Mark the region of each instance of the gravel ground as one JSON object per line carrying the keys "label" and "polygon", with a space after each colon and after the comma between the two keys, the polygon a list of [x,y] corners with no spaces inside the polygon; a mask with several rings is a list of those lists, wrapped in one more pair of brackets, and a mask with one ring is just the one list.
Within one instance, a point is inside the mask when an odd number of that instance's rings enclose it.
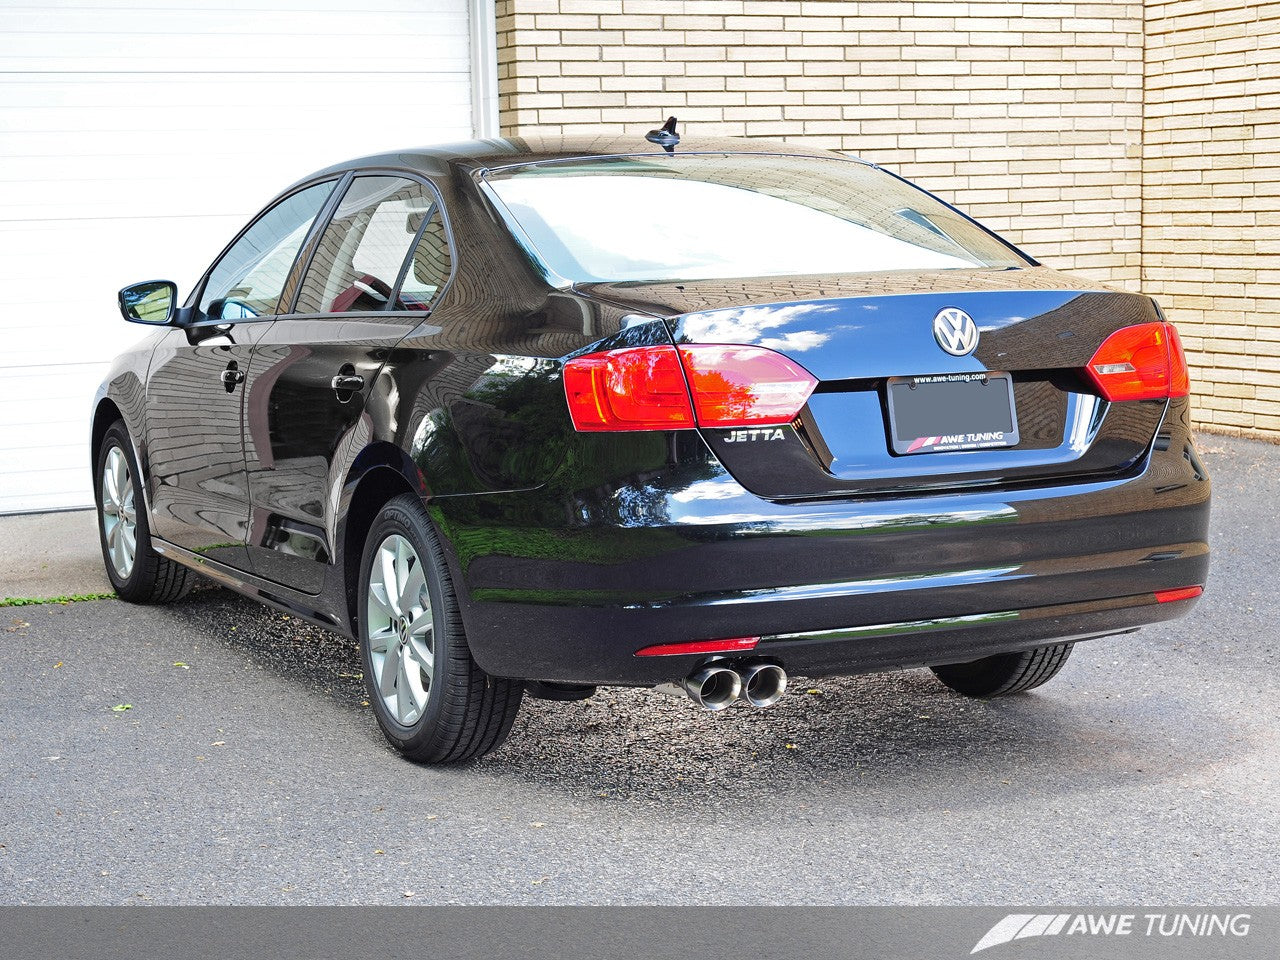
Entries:
{"label": "gravel ground", "polygon": [[923,671],[796,684],[778,708],[709,715],[653,691],[607,690],[581,704],[528,701],[506,746],[465,768],[423,769],[402,762],[386,748],[366,705],[355,645],[218,589],[202,590],[172,607],[146,610],[111,601],[0,609],[0,903],[743,903],[1274,902],[1280,898],[1277,779],[1280,684],[1276,633],[1280,529],[1268,504],[1280,501],[1280,447],[1210,436],[1200,444],[1215,479],[1214,566],[1210,590],[1191,617],[1132,635],[1081,644],[1059,678],[1030,695],[982,704],[950,694]]}

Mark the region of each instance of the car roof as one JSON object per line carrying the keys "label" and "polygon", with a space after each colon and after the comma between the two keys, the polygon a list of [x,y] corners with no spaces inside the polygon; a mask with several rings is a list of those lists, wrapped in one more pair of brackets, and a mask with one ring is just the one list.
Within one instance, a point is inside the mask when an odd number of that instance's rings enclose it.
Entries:
{"label": "car roof", "polygon": [[[472,140],[398,150],[361,157],[335,164],[310,176],[307,180],[327,174],[370,168],[409,168],[427,175],[447,176],[451,167],[461,166],[473,169],[494,168],[543,161],[610,156],[664,156],[664,148],[649,142],[640,135],[587,137],[514,137]],[[844,155],[813,147],[767,140],[720,137],[708,138],[687,132],[675,150],[676,154],[720,153],[781,155],[852,159]]]}

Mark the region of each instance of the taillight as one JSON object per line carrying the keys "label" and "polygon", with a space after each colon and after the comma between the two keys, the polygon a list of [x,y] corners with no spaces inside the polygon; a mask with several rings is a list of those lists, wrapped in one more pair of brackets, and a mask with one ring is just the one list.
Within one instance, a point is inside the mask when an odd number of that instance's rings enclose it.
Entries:
{"label": "taillight", "polygon": [[1189,375],[1185,357],[1177,332],[1171,324],[1159,321],[1122,328],[1110,335],[1097,350],[1089,362],[1087,369],[1103,395],[1109,401],[1156,399],[1185,396],[1190,392]]}
{"label": "taillight", "polygon": [[565,364],[563,375],[571,418],[577,431],[630,431],[690,428],[695,425],[686,383],[677,353],[672,346],[652,346],[616,350],[574,358]]}
{"label": "taillight", "polygon": [[577,357],[564,364],[564,383],[572,421],[578,431],[629,431],[786,424],[801,411],[818,382],[808,371],[787,357],[765,348],[735,345],[689,345],[628,348]]}
{"label": "taillight", "polygon": [[680,356],[688,376],[698,424],[707,427],[728,427],[744,425],[777,425],[789,423],[801,411],[818,382],[807,370],[783,355],[761,347],[726,345],[690,345],[679,347]]}
{"label": "taillight", "polygon": [[1190,384],[1189,371],[1184,351],[1176,328],[1171,324],[1165,323],[1169,338],[1169,350],[1171,371],[1169,393],[1170,397],[1181,397],[1190,395]]}

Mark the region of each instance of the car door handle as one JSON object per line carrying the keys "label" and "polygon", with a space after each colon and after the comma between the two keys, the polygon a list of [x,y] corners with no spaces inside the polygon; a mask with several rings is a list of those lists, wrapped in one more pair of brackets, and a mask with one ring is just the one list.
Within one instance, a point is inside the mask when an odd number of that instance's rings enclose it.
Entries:
{"label": "car door handle", "polygon": [[333,377],[331,383],[332,387],[335,391],[346,392],[351,392],[363,389],[365,382],[363,376],[356,374],[340,374]]}

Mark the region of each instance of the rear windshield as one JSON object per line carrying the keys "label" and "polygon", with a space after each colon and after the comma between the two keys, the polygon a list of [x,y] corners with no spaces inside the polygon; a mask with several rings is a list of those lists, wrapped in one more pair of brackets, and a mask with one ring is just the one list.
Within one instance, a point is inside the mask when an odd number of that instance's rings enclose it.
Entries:
{"label": "rear windshield", "polygon": [[1028,262],[991,234],[923,191],[876,168],[843,159],[753,155],[677,155],[669,157],[625,157],[537,163],[493,172],[486,179],[535,248],[532,252],[551,272],[571,281],[666,280],[1027,266]]}

